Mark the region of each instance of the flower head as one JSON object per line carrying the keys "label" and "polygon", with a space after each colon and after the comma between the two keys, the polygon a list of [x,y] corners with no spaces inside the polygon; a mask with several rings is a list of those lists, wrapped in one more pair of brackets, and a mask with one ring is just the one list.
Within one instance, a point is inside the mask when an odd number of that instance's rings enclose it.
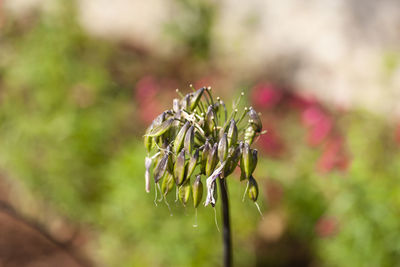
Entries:
{"label": "flower head", "polygon": [[[194,90],[192,86],[193,92],[181,96],[180,100],[174,98],[172,108],[163,112],[155,119],[147,130],[144,137],[148,154],[146,158],[146,192],[150,191],[150,174],[153,174],[154,181],[157,185],[162,180],[162,193],[164,197],[171,191],[173,186],[177,187],[179,199],[185,206],[190,200],[191,191],[193,195],[193,204],[196,208],[201,201],[203,194],[203,186],[202,177],[205,181],[207,194],[204,204],[215,206],[217,199],[216,179],[226,179],[238,166],[240,166],[243,176],[241,180],[246,180],[250,186],[249,197],[252,201],[257,201],[258,187],[253,175],[257,162],[257,150],[249,148],[255,139],[261,134],[262,124],[258,114],[252,107],[243,109],[239,112],[238,108],[242,94],[232,107],[233,112],[229,115],[225,104],[219,97],[214,98],[211,92],[211,87]],[[151,164],[154,160],[154,168],[151,172]],[[192,176],[196,177],[191,181]]]}

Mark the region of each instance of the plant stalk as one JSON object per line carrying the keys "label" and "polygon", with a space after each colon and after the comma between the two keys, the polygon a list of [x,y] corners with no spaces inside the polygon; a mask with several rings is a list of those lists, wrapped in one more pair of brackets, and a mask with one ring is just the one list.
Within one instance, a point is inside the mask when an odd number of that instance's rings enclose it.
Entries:
{"label": "plant stalk", "polygon": [[222,179],[218,178],[220,186],[221,198],[221,209],[223,221],[223,235],[224,253],[223,266],[226,267],[231,267],[232,265],[232,249],[231,232],[230,223],[229,206],[229,202],[227,188],[226,178]]}

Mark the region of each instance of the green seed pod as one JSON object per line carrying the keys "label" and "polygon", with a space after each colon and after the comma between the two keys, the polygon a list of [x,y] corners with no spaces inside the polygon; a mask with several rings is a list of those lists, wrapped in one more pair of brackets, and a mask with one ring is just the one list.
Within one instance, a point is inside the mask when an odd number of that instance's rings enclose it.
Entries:
{"label": "green seed pod", "polygon": [[174,175],[175,181],[177,185],[182,185],[182,184],[185,180],[186,165],[185,162],[185,150],[182,150],[178,156],[177,156],[174,167]]}
{"label": "green seed pod", "polygon": [[216,142],[208,155],[206,163],[206,176],[209,177],[213,172],[218,162],[218,145]]}
{"label": "green seed pod", "polygon": [[248,114],[250,118],[251,123],[254,128],[255,132],[260,133],[262,129],[262,124],[260,119],[256,111],[251,107],[248,113]]}
{"label": "green seed pod", "polygon": [[171,173],[167,172],[165,176],[164,177],[161,187],[162,194],[165,196],[171,191],[175,183],[173,176]]}
{"label": "green seed pod", "polygon": [[188,164],[187,173],[187,177],[189,178],[193,173],[197,164],[199,157],[199,150],[197,149],[194,154],[190,159]]}
{"label": "green seed pod", "polygon": [[194,93],[192,99],[191,97],[190,109],[193,110],[196,108],[202,95],[204,91],[204,87],[202,88],[201,88]]}
{"label": "green seed pod", "polygon": [[172,124],[174,120],[175,119],[171,118],[163,122],[158,126],[154,127],[147,135],[147,136],[152,137],[157,137],[162,135],[169,130],[172,125]]}
{"label": "green seed pod", "polygon": [[213,131],[215,127],[215,118],[216,116],[214,110],[212,106],[209,106],[207,111],[206,114],[204,124],[205,131],[207,135],[210,135]]}
{"label": "green seed pod", "polygon": [[167,168],[168,160],[169,156],[167,152],[166,154],[164,154],[157,164],[154,170],[154,177],[155,183],[159,183],[157,182],[163,177],[165,173]]}
{"label": "green seed pod", "polygon": [[191,154],[194,147],[194,126],[191,126],[188,130],[185,136],[184,144],[184,148],[188,154]]}
{"label": "green seed pod", "polygon": [[245,143],[249,144],[250,145],[252,144],[256,133],[252,125],[249,125],[246,129],[244,137]]}
{"label": "green seed pod", "polygon": [[236,144],[238,136],[238,130],[235,121],[232,119],[229,126],[227,138],[228,140],[228,147],[234,146]]}
{"label": "green seed pod", "polygon": [[247,143],[245,143],[242,152],[242,159],[243,163],[244,171],[246,178],[249,178],[251,174],[251,165],[252,157],[249,144]]}
{"label": "green seed pod", "polygon": [[209,142],[208,139],[205,143],[202,153],[201,162],[201,172],[202,174],[206,174],[206,167],[208,156],[211,150],[211,147]]}
{"label": "green seed pod", "polygon": [[225,161],[228,155],[228,148],[227,135],[225,132],[222,137],[219,141],[218,146],[218,155],[220,162],[221,162]]}
{"label": "green seed pod", "polygon": [[233,152],[229,158],[228,157],[227,163],[225,166],[223,174],[223,177],[227,177],[234,172],[234,171],[238,164],[241,157],[241,150],[239,146],[233,151]]}
{"label": "green seed pod", "polygon": [[144,144],[146,148],[148,153],[150,153],[153,147],[153,138],[145,135],[144,138]]}
{"label": "green seed pod", "polygon": [[257,165],[258,159],[258,151],[256,149],[252,149],[251,152],[252,160],[251,158],[250,167],[250,173],[252,174],[254,171]]}
{"label": "green seed pod", "polygon": [[197,175],[195,180],[192,186],[193,198],[194,208],[197,208],[200,203],[202,199],[203,193],[203,185],[201,181],[201,176],[199,175]]}
{"label": "green seed pod", "polygon": [[184,184],[179,187],[178,194],[179,199],[184,206],[186,206],[187,202],[189,201],[191,190],[190,179],[188,179]]}
{"label": "green seed pod", "polygon": [[241,169],[240,181],[242,181],[246,179],[247,178],[246,175],[244,167],[243,156],[243,154],[240,161],[240,171]]}
{"label": "green seed pod", "polygon": [[190,123],[188,120],[184,125],[179,131],[175,138],[174,143],[174,150],[176,154],[178,154],[182,148],[184,143],[186,133],[190,125]]}
{"label": "green seed pod", "polygon": [[249,181],[248,194],[249,198],[255,202],[257,200],[259,192],[258,186],[256,181],[252,175],[249,177]]}

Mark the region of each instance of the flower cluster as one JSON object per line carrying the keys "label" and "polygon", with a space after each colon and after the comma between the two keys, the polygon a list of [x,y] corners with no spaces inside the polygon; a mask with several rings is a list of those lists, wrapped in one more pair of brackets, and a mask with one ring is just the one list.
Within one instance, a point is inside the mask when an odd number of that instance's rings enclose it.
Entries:
{"label": "flower cluster", "polygon": [[[147,130],[144,139],[145,146],[148,152],[145,162],[146,172],[145,176],[146,184],[146,191],[150,192],[150,183],[151,169],[156,186],[155,190],[159,189],[164,197],[176,186],[179,199],[185,206],[192,196],[195,209],[201,203],[203,195],[203,186],[202,177],[206,177],[207,195],[204,204],[215,206],[217,199],[217,179],[226,179],[239,165],[241,172],[240,181],[247,180],[248,197],[255,202],[258,196],[258,186],[253,174],[258,161],[257,150],[250,147],[255,137],[261,134],[262,124],[258,114],[252,107],[245,108],[239,113],[238,108],[243,92],[237,101],[233,103],[232,113],[228,114],[226,104],[218,97],[215,102],[211,92],[211,87],[196,90],[192,87],[193,92],[185,95],[181,95],[181,99],[174,99],[172,109],[165,111],[156,118]],[[193,182],[190,181],[193,174],[194,176]]]}

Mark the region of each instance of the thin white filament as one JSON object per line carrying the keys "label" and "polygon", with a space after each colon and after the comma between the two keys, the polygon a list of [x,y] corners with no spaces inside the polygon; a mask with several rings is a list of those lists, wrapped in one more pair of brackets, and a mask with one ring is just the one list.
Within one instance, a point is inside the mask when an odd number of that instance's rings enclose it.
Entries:
{"label": "thin white filament", "polygon": [[215,207],[213,207],[214,213],[215,224],[218,231],[219,233],[220,231],[218,224],[217,215]]}
{"label": "thin white filament", "polygon": [[170,216],[173,216],[173,214],[170,206],[166,198],[166,195],[164,195],[164,199],[163,197],[165,203],[167,206],[170,213]]}
{"label": "thin white filament", "polygon": [[263,219],[263,215],[257,202],[254,202],[254,204],[255,204],[262,219]]}
{"label": "thin white filament", "polygon": [[160,197],[161,196],[159,200],[158,198],[158,202],[161,202],[163,200],[163,196],[161,188],[159,184],[160,183],[157,183],[157,187],[160,193]]}
{"label": "thin white filament", "polygon": [[178,190],[179,190],[177,185],[176,187],[176,197],[175,202],[178,202]]}
{"label": "thin white filament", "polygon": [[158,206],[157,201],[157,191],[158,191],[156,186],[154,187],[155,191],[155,197],[154,202],[155,206]]}
{"label": "thin white filament", "polygon": [[192,226],[196,228],[197,226],[198,228],[197,217],[197,208],[195,208],[195,224]]}
{"label": "thin white filament", "polygon": [[242,200],[242,202],[244,202],[247,191],[249,186],[249,182],[247,182],[246,188],[243,195]]}

